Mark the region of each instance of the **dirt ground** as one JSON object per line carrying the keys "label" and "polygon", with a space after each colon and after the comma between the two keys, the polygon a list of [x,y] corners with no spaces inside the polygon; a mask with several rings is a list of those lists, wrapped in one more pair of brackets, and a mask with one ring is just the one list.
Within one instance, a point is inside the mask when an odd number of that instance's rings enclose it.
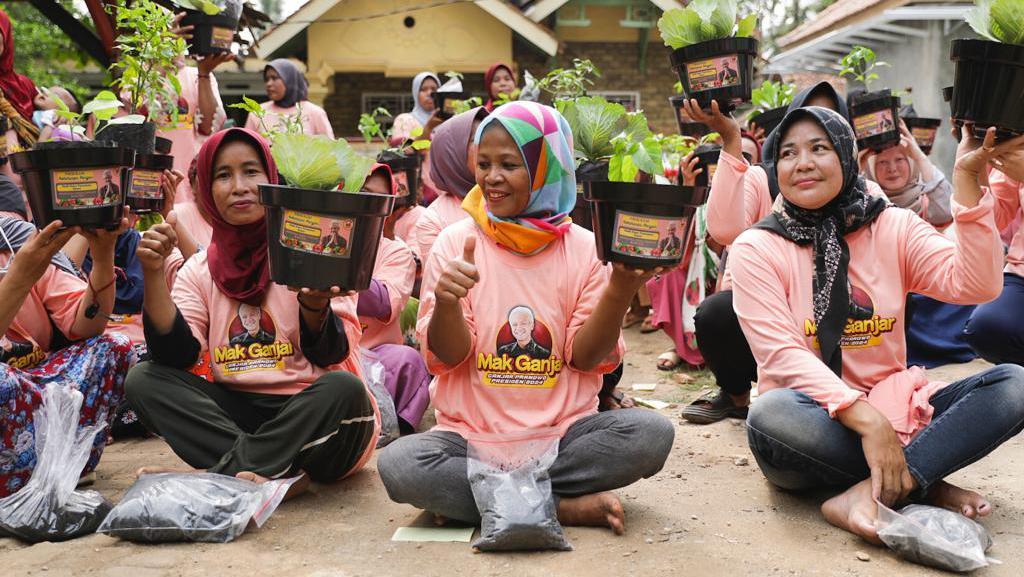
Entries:
{"label": "dirt ground", "polygon": [[[261,530],[252,530],[231,544],[185,544],[142,546],[97,534],[66,543],[45,543],[29,547],[10,539],[0,539],[2,575],[137,577],[212,575],[290,575],[318,577],[496,575],[666,575],[927,575],[939,573],[915,566],[826,524],[817,510],[825,495],[792,495],[773,490],[765,482],[748,450],[743,423],[729,422],[697,427],[679,421],[680,405],[696,397],[707,380],[703,373],[693,385],[681,386],[669,375],[655,370],[655,358],[669,343],[662,334],[642,335],[633,329],[626,332],[631,351],[622,385],[627,389],[634,383],[659,382],[656,392],[639,394],[674,404],[661,412],[677,423],[674,450],[662,473],[620,491],[627,516],[627,534],[620,538],[603,529],[567,528],[566,532],[576,551],[566,553],[473,554],[467,543],[397,543],[389,540],[397,527],[427,522],[421,511],[388,500],[372,462],[362,473],[336,485],[314,487],[312,492],[283,505]],[[1005,563],[980,571],[979,575],[1019,575],[1024,564],[1024,441],[1015,438],[986,459],[951,477],[952,482],[984,493],[992,500],[996,510],[985,522],[996,543],[990,554]],[[99,467],[96,488],[115,501],[132,482],[134,469],[143,464],[181,464],[161,440],[121,442],[108,448]],[[942,368],[934,373],[949,381],[984,367],[983,362]],[[868,553],[869,561],[858,560],[858,552]]]}

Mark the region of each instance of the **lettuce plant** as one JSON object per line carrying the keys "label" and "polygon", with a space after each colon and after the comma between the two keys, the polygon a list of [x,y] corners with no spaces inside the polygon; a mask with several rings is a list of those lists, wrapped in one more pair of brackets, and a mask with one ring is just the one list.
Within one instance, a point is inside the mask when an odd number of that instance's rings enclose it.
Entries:
{"label": "lettuce plant", "polygon": [[880,67],[886,67],[891,66],[886,62],[877,60],[877,56],[874,51],[867,47],[856,45],[840,60],[840,64],[843,68],[840,72],[840,76],[850,76],[864,85],[865,89],[870,91],[870,83],[880,78],[874,70]]}
{"label": "lettuce plant", "polygon": [[1009,44],[1024,45],[1024,0],[976,0],[974,8],[968,13],[966,20],[971,27],[980,35],[989,40]]}
{"label": "lettuce plant", "polygon": [[359,192],[374,161],[357,153],[345,140],[333,140],[323,136],[312,136],[304,134],[286,134],[276,134],[271,150],[279,171],[284,177],[289,186],[308,189],[327,190],[338,188],[344,192]]}
{"label": "lettuce plant", "polygon": [[765,112],[777,108],[787,106],[793,101],[797,87],[793,84],[769,81],[765,80],[761,86],[752,90],[752,103],[756,111]]}
{"label": "lettuce plant", "polygon": [[557,100],[556,106],[566,119],[573,133],[574,151],[578,165],[586,163],[609,163],[609,180],[617,182],[633,182],[638,172],[658,175],[661,171],[662,146],[660,141],[649,130],[647,120],[642,112],[628,113],[621,104],[611,103],[600,97],[581,97],[574,100]]}
{"label": "lettuce plant", "polygon": [[667,10],[658,21],[658,27],[665,45],[677,49],[711,40],[734,37],[750,37],[757,24],[757,15],[752,13],[738,20],[737,8],[738,0],[692,0],[686,8]]}

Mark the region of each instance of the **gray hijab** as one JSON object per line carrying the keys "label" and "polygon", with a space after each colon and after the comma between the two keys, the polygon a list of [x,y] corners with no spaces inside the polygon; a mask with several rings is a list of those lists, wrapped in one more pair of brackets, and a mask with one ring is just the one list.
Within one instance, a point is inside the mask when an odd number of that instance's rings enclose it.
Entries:
{"label": "gray hijab", "polygon": [[287,59],[275,59],[268,63],[264,70],[264,75],[267,69],[271,69],[275,70],[282,80],[286,88],[285,93],[283,98],[274,103],[283,108],[290,108],[307,99],[308,95],[308,84],[306,79],[303,74],[294,63]]}
{"label": "gray hijab", "polygon": [[419,101],[419,94],[422,83],[428,78],[434,80],[439,88],[441,84],[437,76],[433,73],[428,71],[424,71],[415,76],[412,83],[412,92],[414,107],[411,113],[421,125],[426,125],[431,113],[422,107]]}

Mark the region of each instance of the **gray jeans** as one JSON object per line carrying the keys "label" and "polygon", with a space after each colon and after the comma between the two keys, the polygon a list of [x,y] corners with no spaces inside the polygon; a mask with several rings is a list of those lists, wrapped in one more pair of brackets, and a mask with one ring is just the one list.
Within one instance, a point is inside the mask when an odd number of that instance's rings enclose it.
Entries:
{"label": "gray jeans", "polygon": [[[658,473],[662,468],[673,445],[674,427],[669,419],[651,410],[635,408],[609,411],[583,418],[572,425],[560,441],[558,457],[549,471],[554,495],[567,497],[580,496],[620,488]],[[403,437],[389,445],[378,455],[378,471],[391,499],[400,503],[406,503],[445,517],[470,523],[478,523],[480,518],[467,475],[467,441],[457,433],[433,431]]]}

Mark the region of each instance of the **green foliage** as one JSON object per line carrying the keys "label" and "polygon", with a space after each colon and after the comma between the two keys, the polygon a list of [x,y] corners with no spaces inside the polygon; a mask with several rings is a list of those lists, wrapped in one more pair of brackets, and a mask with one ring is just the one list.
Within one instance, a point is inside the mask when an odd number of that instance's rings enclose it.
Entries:
{"label": "green foliage", "polygon": [[601,77],[600,70],[589,60],[574,59],[572,68],[557,68],[549,71],[545,77],[538,82],[537,86],[542,90],[549,93],[555,101],[577,98],[586,96],[588,88],[595,83],[590,76]]}
{"label": "green foliage", "polygon": [[367,144],[371,143],[374,137],[378,137],[386,143],[387,141],[382,127],[376,118],[381,117],[392,117],[391,113],[384,107],[379,107],[371,113],[365,113],[361,114],[358,125],[358,130],[363,136]]}
{"label": "green foliage", "polygon": [[[1,2],[0,6],[8,13],[12,22],[12,34],[15,39],[15,70],[33,80],[36,85],[42,87],[61,86],[82,98],[88,91],[74,79],[73,68],[64,67],[64,62],[79,67],[89,64],[94,61],[65,34],[59,32],[53,23],[35,8],[27,2]],[[60,0],[60,4],[73,15],[88,23],[89,19],[83,16],[72,0]]]}
{"label": "green foliage", "polygon": [[454,79],[463,80],[465,75],[456,71],[448,71],[443,75],[450,80]]}
{"label": "green foliage", "polygon": [[587,162],[595,163],[607,161],[609,165],[609,181],[633,182],[640,171],[650,174],[661,173],[662,142],[650,132],[646,118],[642,112],[628,113],[621,104],[611,103],[600,97],[581,97],[574,100],[558,100],[554,104],[566,119],[573,133],[574,153],[578,163]]}
{"label": "green foliage", "polygon": [[170,113],[173,121],[177,122],[177,99],[182,89],[177,78],[176,59],[183,57],[186,51],[186,41],[173,32],[174,14],[149,0],[135,0],[128,6],[125,0],[118,0],[117,5],[109,5],[108,9],[116,12],[116,26],[122,33],[116,40],[120,54],[119,59],[111,65],[111,71],[121,76],[112,84],[118,92],[128,91],[129,99],[129,111],[134,114],[146,105],[150,120],[158,118],[158,113],[165,110]]}
{"label": "green foliage", "polygon": [[80,113],[72,112],[61,98],[55,99],[58,107],[56,111],[57,116],[67,121],[70,129],[73,133],[81,137],[85,137],[86,127],[81,123],[91,115],[104,124],[95,132],[98,133],[111,124],[117,124],[140,123],[144,121],[144,117],[137,115],[129,115],[117,119],[113,119],[114,114],[124,105],[112,91],[101,91],[94,99],[83,106]]}
{"label": "green foliage", "polygon": [[272,153],[278,169],[290,186],[301,188],[327,190],[337,187],[342,181],[342,170],[335,152],[335,141],[323,136],[310,136],[302,134],[280,134],[273,140]]}
{"label": "green foliage", "polygon": [[786,83],[767,81],[766,79],[761,86],[752,90],[752,103],[757,111],[764,112],[777,108],[787,106],[793,101],[796,90],[796,85]]}
{"label": "green foliage", "polygon": [[204,13],[211,16],[216,15],[223,11],[223,7],[209,0],[173,0],[176,4],[183,8]]}
{"label": "green foliage", "polygon": [[752,13],[738,20],[737,8],[738,0],[692,0],[686,8],[666,11],[658,21],[658,27],[665,45],[675,49],[716,39],[735,37],[750,37],[757,25],[757,15]]}
{"label": "green foliage", "polygon": [[510,95],[499,91],[498,97],[494,99],[494,107],[500,106],[507,103],[519,100],[522,91],[518,88],[515,88]]}
{"label": "green foliage", "polygon": [[877,57],[874,51],[867,47],[856,45],[840,60],[840,64],[843,68],[840,72],[840,76],[850,76],[864,85],[866,90],[870,90],[869,86],[871,82],[879,78],[878,74],[874,71],[877,67],[890,66],[887,62],[881,61],[877,61]]}
{"label": "green foliage", "polygon": [[483,102],[481,97],[472,97],[465,100],[457,100],[453,102],[453,110],[454,114],[460,114],[482,105]]}
{"label": "green foliage", "polygon": [[342,179],[342,191],[352,193],[360,191],[375,161],[373,158],[362,156],[343,139],[333,141],[336,160],[341,169]]}
{"label": "green foliage", "polygon": [[967,15],[966,20],[973,29],[980,35],[990,40],[1009,44],[1024,45],[1024,0],[976,0],[976,5]]}

